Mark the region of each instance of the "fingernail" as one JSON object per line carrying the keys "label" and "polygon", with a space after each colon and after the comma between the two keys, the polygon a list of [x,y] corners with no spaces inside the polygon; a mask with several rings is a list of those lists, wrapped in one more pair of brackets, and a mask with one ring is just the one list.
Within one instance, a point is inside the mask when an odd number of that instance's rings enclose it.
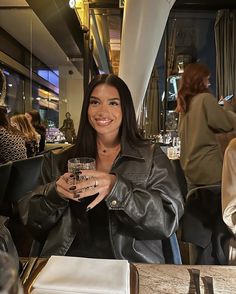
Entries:
{"label": "fingernail", "polygon": [[70,190],[71,190],[71,191],[76,189],[76,186],[72,186],[68,189]]}
{"label": "fingernail", "polygon": [[73,196],[73,198],[79,198],[80,196],[80,194],[79,193],[75,193]]}
{"label": "fingernail", "polygon": [[91,207],[87,207],[86,211],[87,213],[90,209],[91,211]]}
{"label": "fingernail", "polygon": [[74,176],[74,174],[71,174],[70,177],[73,178]]}

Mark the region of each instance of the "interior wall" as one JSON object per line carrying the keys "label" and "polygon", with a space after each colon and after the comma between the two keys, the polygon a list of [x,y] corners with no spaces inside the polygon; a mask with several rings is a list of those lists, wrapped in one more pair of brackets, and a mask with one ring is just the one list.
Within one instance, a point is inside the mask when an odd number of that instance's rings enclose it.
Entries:
{"label": "interior wall", "polygon": [[68,66],[59,66],[59,94],[60,99],[59,116],[59,126],[61,127],[65,118],[66,112],[70,112],[72,118],[74,122],[76,134],[78,129],[79,124],[83,98],[83,78],[80,73]]}

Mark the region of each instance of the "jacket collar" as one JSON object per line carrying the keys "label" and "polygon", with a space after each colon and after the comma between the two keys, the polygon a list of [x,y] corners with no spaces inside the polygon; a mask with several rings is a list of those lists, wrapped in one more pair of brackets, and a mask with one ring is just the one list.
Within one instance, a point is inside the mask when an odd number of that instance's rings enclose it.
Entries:
{"label": "jacket collar", "polygon": [[140,152],[138,147],[133,144],[132,146],[125,138],[121,137],[121,151],[120,155],[123,157],[123,156],[127,157],[131,157],[139,159],[144,159],[144,158]]}

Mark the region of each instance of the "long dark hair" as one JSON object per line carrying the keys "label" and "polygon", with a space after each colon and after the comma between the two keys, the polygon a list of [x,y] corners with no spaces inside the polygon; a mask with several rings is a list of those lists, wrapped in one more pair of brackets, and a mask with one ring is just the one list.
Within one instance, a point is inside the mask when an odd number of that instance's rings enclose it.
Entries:
{"label": "long dark hair", "polygon": [[96,157],[97,152],[96,135],[96,131],[92,127],[89,122],[88,117],[88,109],[90,101],[91,94],[95,87],[101,84],[104,84],[112,86],[116,88],[119,94],[120,98],[122,114],[122,122],[120,128],[120,136],[122,136],[123,140],[128,141],[132,145],[140,144],[142,142],[142,138],[139,134],[137,126],[135,112],[134,108],[131,94],[129,89],[123,80],[117,76],[113,74],[103,74],[95,77],[89,84],[86,91],[83,102],[82,108],[79,128],[75,146],[75,156],[85,156]]}
{"label": "long dark hair", "polygon": [[209,70],[205,65],[197,63],[193,63],[188,65],[187,65],[182,76],[181,82],[181,86],[178,92],[177,102],[177,106],[176,111],[182,113],[186,113],[189,109],[189,108],[192,98],[198,94],[203,93],[208,93],[210,92],[207,86],[205,85],[204,80],[206,78],[210,75],[210,71]]}
{"label": "long dark hair", "polygon": [[26,112],[26,113],[30,114],[30,115],[32,118],[31,123],[37,132],[41,135],[45,135],[46,131],[46,127],[41,123],[41,118],[39,113],[38,110],[34,109],[31,110]]}

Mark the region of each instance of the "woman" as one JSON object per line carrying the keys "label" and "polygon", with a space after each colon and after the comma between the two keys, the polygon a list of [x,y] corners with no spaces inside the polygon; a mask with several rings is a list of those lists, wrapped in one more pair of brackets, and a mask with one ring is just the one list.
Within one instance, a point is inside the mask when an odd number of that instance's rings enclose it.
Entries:
{"label": "woman", "polygon": [[39,144],[39,153],[43,151],[44,151],[45,146],[46,132],[46,127],[41,123],[41,119],[40,115],[38,111],[34,109],[32,109],[32,110],[25,113],[25,115],[26,117],[33,126],[38,134],[41,136]]}
{"label": "woman", "polygon": [[[134,262],[150,262],[165,263],[161,240],[168,237],[176,231],[183,212],[182,196],[179,191],[170,163],[165,155],[158,146],[141,139],[138,133],[134,109],[130,92],[127,86],[121,79],[114,75],[100,75],[91,81],[87,89],[83,103],[77,141],[72,155],[60,157],[60,163],[53,162],[53,170],[51,174],[48,166],[45,170],[49,174],[43,178],[56,177],[58,172],[64,173],[59,179],[42,187],[29,196],[22,204],[21,209],[24,221],[38,240],[47,239],[41,252],[41,256],[47,256],[52,254],[104,258],[127,259]],[[96,158],[96,170],[81,171],[82,176],[86,176],[89,179],[73,184],[73,175],[66,172],[67,158],[81,156],[92,157]]]}
{"label": "woman", "polygon": [[27,158],[26,151],[25,142],[23,138],[23,134],[19,131],[11,126],[8,120],[6,107],[2,106],[0,106],[0,164],[21,159],[25,159]]}
{"label": "woman", "polygon": [[35,156],[38,151],[39,146],[40,136],[35,130],[24,114],[19,114],[11,117],[10,122],[11,120],[11,125],[15,127],[20,131],[23,133],[27,150],[27,157],[30,157]]}
{"label": "woman", "polygon": [[190,64],[186,67],[182,76],[181,85],[178,93],[177,102],[177,110],[180,114],[179,129],[179,134],[181,142],[181,152],[180,161],[188,183],[189,189],[203,185],[218,184],[221,182],[222,162],[222,157],[220,153],[215,134],[221,132],[230,132],[233,128],[229,114],[218,104],[214,96],[210,92],[208,88],[209,84],[210,73],[206,66],[202,64],[194,63],[196,64]]}
{"label": "woman", "polygon": [[229,230],[232,234],[229,244],[229,264],[236,265],[236,241],[235,237],[236,233],[236,192],[235,188],[236,184],[236,139],[230,140],[230,142],[225,152],[224,157],[222,177],[222,211],[223,219]]}
{"label": "woman", "polygon": [[73,120],[71,119],[71,115],[68,111],[65,116],[66,116],[66,119],[64,119],[63,124],[63,125],[59,130],[63,132],[65,135],[66,141],[69,143],[73,143],[76,137],[75,133],[74,124]]}

